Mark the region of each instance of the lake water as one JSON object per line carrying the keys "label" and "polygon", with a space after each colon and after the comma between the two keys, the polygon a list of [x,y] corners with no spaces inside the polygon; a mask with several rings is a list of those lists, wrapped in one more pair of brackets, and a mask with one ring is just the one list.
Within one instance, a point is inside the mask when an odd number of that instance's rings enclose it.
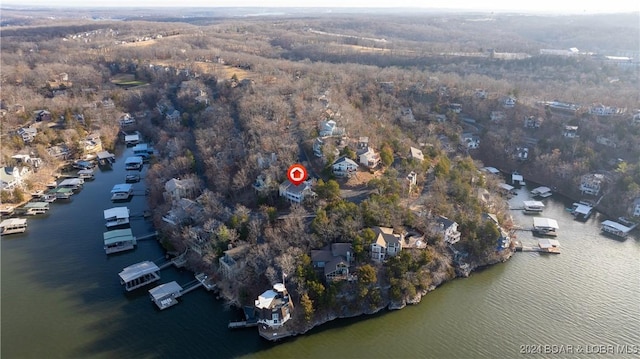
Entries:
{"label": "lake water", "polygon": [[[5,358],[322,358],[329,356],[348,358],[509,358],[520,356],[521,345],[583,346],[583,350],[605,352],[597,357],[635,357],[631,355],[614,355],[611,345],[640,345],[640,240],[636,237],[618,240],[602,235],[598,229],[602,218],[595,216],[585,223],[577,221],[564,209],[571,204],[554,197],[544,200],[547,206],[543,215],[558,220],[562,254],[516,253],[509,261],[448,283],[429,294],[417,305],[373,316],[330,323],[314,330],[309,334],[274,344],[259,338],[256,328],[233,331],[227,330],[227,323],[238,314],[229,310],[211,293],[199,288],[181,298],[179,305],[160,312],[150,300],[146,290],[126,294],[119,283],[118,273],[125,267],[136,262],[163,258],[163,251],[155,240],[141,241],[134,251],[106,256],[102,247],[102,234],[105,230],[102,210],[113,207],[109,192],[112,186],[125,180],[124,161],[132,149],[125,149],[111,171],[97,171],[95,181],[86,183],[84,189],[68,203],[54,202],[49,214],[41,218],[29,218],[27,233],[1,238],[1,356]],[[193,279],[192,273],[171,268],[161,270],[162,282],[176,281],[183,285]],[[146,198],[139,194],[126,204],[134,216],[146,209]],[[136,218],[131,226],[135,236],[152,232],[150,223]],[[532,217],[512,210],[518,223],[525,227],[532,225]],[[530,196],[522,189],[511,201],[514,207]],[[535,239],[529,232],[518,232],[518,239],[533,244]],[[143,182],[133,185],[137,194],[145,193]],[[576,357],[569,353],[558,357]]]}

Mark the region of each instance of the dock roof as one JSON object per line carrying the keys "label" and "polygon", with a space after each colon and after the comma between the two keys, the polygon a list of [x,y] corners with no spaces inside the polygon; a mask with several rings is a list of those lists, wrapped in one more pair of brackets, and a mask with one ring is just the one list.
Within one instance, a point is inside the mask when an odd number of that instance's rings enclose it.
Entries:
{"label": "dock roof", "polygon": [[533,220],[535,229],[536,228],[548,228],[559,229],[559,227],[557,221],[553,219],[542,217],[535,217]]}
{"label": "dock roof", "polygon": [[128,192],[130,192],[132,188],[132,185],[130,184],[117,184],[112,188],[111,193]]}
{"label": "dock roof", "polygon": [[59,187],[56,188],[51,190],[48,192],[52,194],[61,193],[73,193],[73,189],[69,188]]}
{"label": "dock roof", "polygon": [[47,202],[29,202],[24,205],[25,210],[26,209],[35,208],[49,208],[49,203]]}
{"label": "dock roof", "polygon": [[549,248],[556,247],[560,247],[560,244],[558,240],[544,238],[539,240],[539,247],[544,249]]}
{"label": "dock roof", "polygon": [[128,218],[130,213],[128,207],[116,207],[104,210],[104,216],[105,220],[107,220],[111,218],[118,218],[116,219],[124,218]]}
{"label": "dock roof", "polygon": [[9,218],[0,222],[0,227],[12,226],[17,225],[25,225],[27,221],[27,219],[23,218]]}
{"label": "dock roof", "polygon": [[103,233],[104,244],[107,245],[125,241],[131,241],[136,239],[132,234],[130,227],[125,229],[121,229],[109,231]]}
{"label": "dock roof", "polygon": [[119,276],[125,283],[130,281],[143,275],[156,272],[160,270],[156,264],[150,261],[144,261],[127,267],[122,270],[119,274]]}
{"label": "dock roof", "polygon": [[523,201],[524,206],[527,207],[541,207],[541,208],[545,207],[544,203],[539,201],[531,200],[527,200],[529,201]]}
{"label": "dock roof", "polygon": [[58,186],[62,187],[65,186],[78,186],[84,184],[84,180],[83,180],[79,178],[69,178],[62,181]]}
{"label": "dock roof", "polygon": [[130,156],[132,157],[128,157],[125,161],[125,164],[139,164],[143,163],[143,158],[140,156]]}
{"label": "dock roof", "polygon": [[625,233],[628,233],[632,228],[625,226],[617,222],[609,220],[606,220],[602,222],[602,226],[607,226]]}
{"label": "dock roof", "polygon": [[175,281],[170,282],[162,284],[157,286],[153,288],[148,291],[152,298],[157,301],[163,299],[163,298],[175,293],[179,293],[184,289]]}
{"label": "dock roof", "polygon": [[574,212],[579,214],[586,215],[590,213],[593,208],[592,206],[580,203],[578,203],[574,205],[576,206]]}
{"label": "dock roof", "polygon": [[97,153],[97,156],[100,160],[111,159],[115,158],[115,154],[112,154],[107,151],[102,151]]}

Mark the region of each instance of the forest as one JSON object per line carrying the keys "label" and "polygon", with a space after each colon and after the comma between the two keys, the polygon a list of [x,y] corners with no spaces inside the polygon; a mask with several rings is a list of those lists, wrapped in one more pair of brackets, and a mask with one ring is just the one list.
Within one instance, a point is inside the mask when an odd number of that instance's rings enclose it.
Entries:
{"label": "forest", "polygon": [[[302,304],[294,320],[300,331],[335,315],[371,312],[390,303],[401,305],[461,274],[462,267],[476,268],[508,259],[512,249],[495,248],[502,231],[512,227],[506,203],[499,191],[501,180],[478,171],[484,166],[495,166],[507,173],[514,171],[578,200],[581,177],[594,172],[607,175],[601,208],[613,216],[625,216],[640,191],[640,99],[637,15],[534,17],[515,14],[330,14],[242,17],[207,16],[179,19],[161,12],[130,19],[114,10],[100,15],[100,21],[84,19],[85,13],[30,16],[13,9],[3,9],[1,44],[2,163],[12,165],[12,154],[27,153],[41,157],[52,172],[59,163],[47,149],[65,143],[75,159],[87,155],[79,142],[91,134],[99,134],[104,147],[113,149],[119,139],[120,119],[126,113],[136,118],[135,128],[157,149],[146,178],[154,223],[161,233],[161,242],[170,254],[188,253],[190,268],[216,275],[223,296],[231,305],[244,306],[286,273],[296,303]],[[350,270],[358,281],[327,281],[314,266],[310,253],[333,243],[350,243],[355,258]],[[395,234],[420,233],[426,245],[418,250],[405,250],[381,263],[371,260],[375,226],[392,228]],[[313,196],[299,203],[290,203],[278,194],[289,166],[299,161],[309,167]],[[361,138],[381,157],[375,168],[360,167],[350,179],[337,176],[331,165],[342,156],[358,161]],[[461,241],[451,245],[432,226],[438,215],[457,222]],[[173,178],[193,184],[185,198],[176,199],[166,194],[165,183]],[[219,274],[220,259],[234,251],[238,268],[232,276]],[[345,131],[322,137],[320,124],[333,121]],[[39,128],[36,137],[27,143],[17,133],[28,125]],[[580,105],[576,111],[561,111],[548,106],[551,100]],[[598,104],[620,110],[613,115],[599,116],[590,110]],[[36,122],[33,111],[49,110],[52,120]],[[22,193],[3,193],[3,201],[19,200]],[[579,136],[567,138],[566,126],[576,126]],[[424,159],[411,158],[412,149],[420,149]],[[495,214],[498,223],[486,219],[486,213]],[[170,212],[178,220],[168,223],[165,219]],[[559,54],[542,53],[541,49],[556,49]],[[506,107],[509,96],[518,102]],[[317,155],[314,142],[323,143]]]}

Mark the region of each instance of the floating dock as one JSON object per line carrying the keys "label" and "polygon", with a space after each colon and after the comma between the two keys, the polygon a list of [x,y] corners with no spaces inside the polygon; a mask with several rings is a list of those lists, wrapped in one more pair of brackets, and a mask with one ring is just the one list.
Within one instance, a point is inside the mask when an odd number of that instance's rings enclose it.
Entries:
{"label": "floating dock", "polygon": [[153,302],[157,305],[160,310],[163,310],[179,303],[176,299],[198,288],[203,287],[208,291],[212,290],[216,288],[215,284],[210,280],[206,274],[202,273],[197,273],[193,281],[188,283],[183,287],[174,281],[160,285],[148,291]]}

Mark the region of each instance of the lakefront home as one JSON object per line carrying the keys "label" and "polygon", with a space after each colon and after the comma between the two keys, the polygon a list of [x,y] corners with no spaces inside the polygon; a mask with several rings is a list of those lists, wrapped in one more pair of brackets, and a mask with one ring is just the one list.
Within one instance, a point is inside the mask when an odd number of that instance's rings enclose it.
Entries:
{"label": "lakefront home", "polygon": [[311,250],[311,259],[313,267],[322,271],[325,281],[328,283],[336,281],[347,280],[351,279],[349,268],[353,261],[353,251],[351,243],[333,243],[321,249],[317,250]]}
{"label": "lakefront home", "polygon": [[334,174],[338,177],[349,177],[354,174],[355,174],[358,168],[358,164],[354,161],[344,156],[336,160],[332,165],[332,170]]}
{"label": "lakefront home", "polygon": [[458,230],[458,224],[454,221],[442,216],[438,216],[434,225],[433,230],[437,233],[442,235],[445,242],[450,244],[454,244],[460,240],[461,234]]}
{"label": "lakefront home", "polygon": [[373,227],[372,229],[376,235],[371,247],[371,259],[377,262],[381,262],[390,257],[397,255],[402,249],[402,236],[393,233],[393,228],[383,227]]}
{"label": "lakefront home", "polygon": [[587,174],[582,177],[581,182],[579,189],[583,195],[585,194],[597,196],[600,192],[604,179],[604,174]]}

